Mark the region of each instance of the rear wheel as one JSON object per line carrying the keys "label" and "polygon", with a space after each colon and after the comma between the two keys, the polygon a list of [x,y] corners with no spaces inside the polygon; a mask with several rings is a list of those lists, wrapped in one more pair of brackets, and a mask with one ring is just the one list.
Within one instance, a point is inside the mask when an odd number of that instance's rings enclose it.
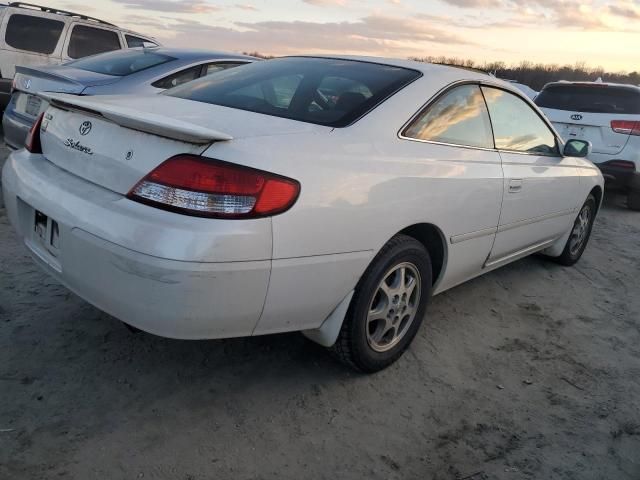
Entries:
{"label": "rear wheel", "polygon": [[576,219],[569,238],[561,255],[555,259],[559,263],[566,266],[572,266],[580,259],[588,243],[591,233],[593,224],[595,219],[597,204],[594,196],[590,194],[587,199]]}
{"label": "rear wheel", "polygon": [[432,276],[430,256],[425,247],[414,238],[403,235],[397,235],[385,245],[368,268],[358,285],[336,343],[332,348],[334,355],[344,363],[359,371],[370,373],[382,370],[396,361],[405,351],[415,336],[420,326],[431,294]]}
{"label": "rear wheel", "polygon": [[630,190],[628,194],[627,201],[627,205],[629,209],[636,211],[640,211],[640,190]]}

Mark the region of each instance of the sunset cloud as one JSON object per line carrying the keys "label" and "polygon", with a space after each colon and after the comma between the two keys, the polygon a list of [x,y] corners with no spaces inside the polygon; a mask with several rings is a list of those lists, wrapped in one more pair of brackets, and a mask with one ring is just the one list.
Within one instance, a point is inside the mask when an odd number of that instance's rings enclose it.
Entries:
{"label": "sunset cloud", "polygon": [[305,3],[316,6],[343,6],[346,4],[346,0],[301,0]]}
{"label": "sunset cloud", "polygon": [[221,8],[204,1],[174,0],[111,0],[115,3],[119,3],[126,7],[139,10],[147,10],[159,12],[183,13],[190,14],[198,14],[216,12]]}
{"label": "sunset cloud", "polygon": [[302,52],[341,53],[347,51],[358,54],[400,56],[422,54],[435,44],[450,44],[467,45],[469,41],[445,30],[437,28],[425,21],[387,16],[373,15],[356,22],[330,22],[326,23],[304,22],[280,22],[276,21],[251,23],[237,22],[236,29],[209,26],[196,21],[182,21],[172,25],[171,29],[175,36],[172,41],[180,46],[189,43],[205,44],[209,48],[243,51],[254,51],[259,48],[263,53],[280,54],[293,54]]}
{"label": "sunset cloud", "polygon": [[621,48],[620,45],[638,45],[640,37],[640,0],[464,0],[261,0],[92,0],[88,7],[77,0],[38,0],[39,4],[67,7],[154,36],[167,45],[237,51],[254,51],[276,55],[305,53],[360,54],[403,57],[443,56],[515,63],[525,60],[546,63],[573,64],[577,62],[618,70],[637,71],[637,57],[633,48]]}

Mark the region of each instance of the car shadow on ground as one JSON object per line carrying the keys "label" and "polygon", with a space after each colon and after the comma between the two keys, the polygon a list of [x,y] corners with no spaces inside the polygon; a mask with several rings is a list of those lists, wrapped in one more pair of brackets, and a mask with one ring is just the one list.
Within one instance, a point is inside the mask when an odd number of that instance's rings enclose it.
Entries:
{"label": "car shadow on ground", "polygon": [[[298,476],[312,466],[309,478],[321,478],[326,454],[345,468],[343,478],[371,478],[370,464],[383,478],[424,478],[425,472],[448,472],[431,478],[463,478],[476,471],[504,473],[505,464],[538,479],[560,443],[567,450],[577,431],[594,439],[583,442],[588,456],[555,459],[553,465],[570,473],[596,467],[618,479],[615,461],[602,462],[601,443],[610,439],[608,431],[623,431],[614,455],[623,454],[622,464],[632,468],[634,431],[632,407],[622,401],[626,392],[610,393],[613,386],[628,385],[634,338],[630,323],[636,308],[621,292],[618,278],[635,270],[632,262],[615,263],[616,274],[608,277],[611,227],[635,217],[622,212],[624,197],[607,195],[595,233],[598,241],[588,247],[584,259],[576,268],[564,268],[539,255],[521,260],[434,297],[413,346],[395,365],[375,375],[356,374],[331,358],[325,350],[297,333],[225,340],[179,341],[130,331],[120,322],[86,303],[39,271],[11,233],[0,209],[0,238],[6,250],[0,259],[0,423],[6,448],[0,454],[0,478],[5,464],[7,478],[52,478],[59,475],[75,478],[109,478],[117,467],[127,472],[147,471],[147,478],[178,478],[174,471],[201,473],[188,478],[210,478],[210,472],[224,472],[222,478],[271,478]],[[615,247],[617,260],[629,247],[619,240]],[[271,468],[279,472],[279,477],[262,475]],[[593,432],[594,414],[602,431]]]}

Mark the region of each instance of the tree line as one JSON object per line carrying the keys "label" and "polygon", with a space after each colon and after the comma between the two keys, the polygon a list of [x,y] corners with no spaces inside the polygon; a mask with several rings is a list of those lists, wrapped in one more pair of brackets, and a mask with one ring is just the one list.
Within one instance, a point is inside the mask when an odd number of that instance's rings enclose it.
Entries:
{"label": "tree line", "polygon": [[[535,90],[540,91],[547,83],[560,80],[575,81],[596,81],[599,77],[605,82],[640,85],[640,72],[634,71],[630,73],[622,72],[608,72],[602,67],[589,67],[583,62],[579,62],[573,65],[564,65],[536,63],[529,61],[523,61],[517,64],[510,65],[505,62],[477,62],[473,60],[442,56],[427,56],[425,57],[414,57],[410,60],[440,64],[451,65],[480,70],[494,75],[499,78],[516,81],[529,86]],[[265,55],[258,52],[244,53],[246,54],[265,59],[274,58],[273,56]]]}
{"label": "tree line", "polygon": [[529,61],[523,61],[514,65],[509,65],[504,62],[477,62],[453,57],[437,56],[430,56],[419,58],[411,58],[414,60],[432,63],[460,66],[484,71],[492,74],[499,78],[516,81],[525,84],[538,91],[542,89],[546,83],[560,80],[575,81],[596,81],[599,77],[604,82],[633,84],[640,85],[640,72],[634,71],[630,73],[622,72],[608,72],[602,67],[589,67],[583,62],[579,62],[574,65],[564,65],[536,63]]}

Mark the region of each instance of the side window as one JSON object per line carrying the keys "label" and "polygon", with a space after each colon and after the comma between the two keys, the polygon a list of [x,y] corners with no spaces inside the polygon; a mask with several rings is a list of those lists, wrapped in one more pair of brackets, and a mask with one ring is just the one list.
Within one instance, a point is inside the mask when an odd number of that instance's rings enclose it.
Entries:
{"label": "side window", "polygon": [[68,49],[68,55],[72,58],[80,58],[109,51],[117,50],[121,48],[120,42],[117,33],[113,31],[81,25],[75,25],[71,34]]}
{"label": "side window", "polygon": [[478,85],[464,85],[452,89],[421,113],[403,133],[405,137],[429,141],[474,147],[489,148],[494,148],[490,119],[482,93]]}
{"label": "side window", "polygon": [[216,72],[236,67],[245,64],[243,63],[213,63],[206,65],[204,76],[209,75]]}
{"label": "side window", "polygon": [[178,86],[193,80],[199,77],[202,67],[201,65],[197,65],[197,66],[186,69],[159,80],[158,80],[151,85],[157,88],[164,89],[168,89],[173,87]]}
{"label": "side window", "polygon": [[142,38],[126,34],[125,37],[128,49],[129,48],[135,48],[144,47],[145,43],[147,44],[151,44],[156,45],[155,42]]}
{"label": "side window", "polygon": [[7,24],[5,40],[7,44],[14,48],[27,51],[43,54],[52,54],[54,51],[65,25],[64,22],[50,19],[27,15],[12,14]]}
{"label": "side window", "polygon": [[537,153],[548,155],[558,155],[559,153],[554,134],[540,117],[530,106],[517,96],[500,89],[488,87],[482,87],[491,118],[495,137],[496,148],[511,151]]}

